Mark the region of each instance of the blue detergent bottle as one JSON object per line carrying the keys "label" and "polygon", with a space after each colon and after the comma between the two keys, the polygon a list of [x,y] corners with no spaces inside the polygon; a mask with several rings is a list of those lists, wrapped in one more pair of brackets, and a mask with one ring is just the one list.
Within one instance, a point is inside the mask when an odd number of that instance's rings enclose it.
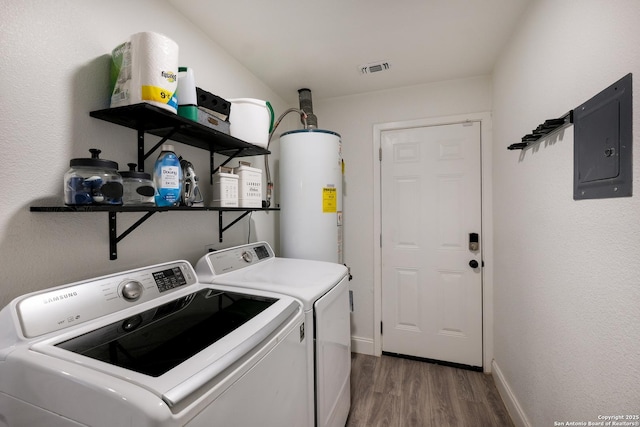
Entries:
{"label": "blue detergent bottle", "polygon": [[174,152],[174,146],[169,144],[162,145],[161,152],[155,164],[154,173],[154,183],[156,188],[155,199],[156,207],[176,206],[179,204],[183,181],[182,172],[179,159]]}

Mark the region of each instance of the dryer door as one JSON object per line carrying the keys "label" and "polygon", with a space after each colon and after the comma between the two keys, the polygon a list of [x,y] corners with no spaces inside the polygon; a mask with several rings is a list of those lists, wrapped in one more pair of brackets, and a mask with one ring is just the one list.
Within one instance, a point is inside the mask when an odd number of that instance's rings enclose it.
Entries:
{"label": "dryer door", "polygon": [[333,289],[316,301],[314,305],[316,348],[316,408],[317,426],[345,426],[350,407],[350,379],[351,353],[350,312],[348,294],[348,283],[346,275]]}

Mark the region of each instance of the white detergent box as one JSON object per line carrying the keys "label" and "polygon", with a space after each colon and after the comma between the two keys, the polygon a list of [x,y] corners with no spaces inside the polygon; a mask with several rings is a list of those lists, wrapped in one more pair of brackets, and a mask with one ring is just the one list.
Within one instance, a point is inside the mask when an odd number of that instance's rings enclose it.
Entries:
{"label": "white detergent box", "polygon": [[213,197],[212,206],[217,207],[239,207],[239,202],[238,197],[239,179],[238,174],[230,173],[231,169],[222,167],[213,176]]}
{"label": "white detergent box", "polygon": [[238,162],[240,163],[238,167],[234,168],[233,172],[238,176],[238,199],[239,207],[258,208],[262,207],[262,171],[257,168],[251,167],[249,162]]}

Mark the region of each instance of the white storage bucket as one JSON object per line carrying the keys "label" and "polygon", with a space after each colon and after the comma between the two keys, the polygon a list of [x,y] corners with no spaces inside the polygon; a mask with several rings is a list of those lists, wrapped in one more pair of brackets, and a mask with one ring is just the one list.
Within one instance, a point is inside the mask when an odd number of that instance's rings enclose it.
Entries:
{"label": "white storage bucket", "polygon": [[269,134],[273,125],[273,111],[269,103],[263,100],[247,98],[241,98],[228,100],[231,104],[231,110],[229,119],[230,123],[230,135],[234,137],[262,148],[267,148],[268,142]]}

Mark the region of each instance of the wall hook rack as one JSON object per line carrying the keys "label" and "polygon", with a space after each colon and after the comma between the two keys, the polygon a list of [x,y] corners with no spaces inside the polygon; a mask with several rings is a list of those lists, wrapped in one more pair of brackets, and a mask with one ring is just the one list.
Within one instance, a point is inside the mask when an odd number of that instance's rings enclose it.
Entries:
{"label": "wall hook rack", "polygon": [[520,143],[514,143],[507,147],[510,150],[522,150],[536,143],[541,139],[573,123],[573,110],[571,110],[560,118],[550,119],[541,124],[529,134],[523,136]]}

